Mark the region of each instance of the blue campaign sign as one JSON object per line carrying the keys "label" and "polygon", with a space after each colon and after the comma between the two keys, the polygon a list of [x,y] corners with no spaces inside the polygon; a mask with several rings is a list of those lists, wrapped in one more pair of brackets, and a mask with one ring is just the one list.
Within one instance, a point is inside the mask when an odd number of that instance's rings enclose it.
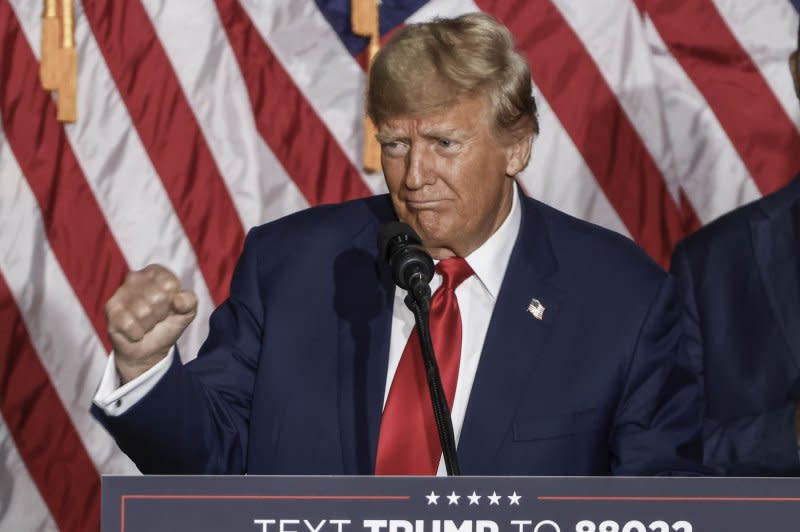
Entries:
{"label": "blue campaign sign", "polygon": [[122,477],[108,476],[103,478],[102,532],[214,531],[245,532],[746,532],[765,530],[772,532],[796,532],[800,527],[800,479],[685,478],[545,477],[286,477],[244,476]]}

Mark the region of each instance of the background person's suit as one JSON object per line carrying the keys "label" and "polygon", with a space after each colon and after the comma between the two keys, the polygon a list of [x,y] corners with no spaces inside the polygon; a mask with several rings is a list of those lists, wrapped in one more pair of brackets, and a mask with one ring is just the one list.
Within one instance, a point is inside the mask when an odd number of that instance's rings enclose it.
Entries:
{"label": "background person's suit", "polygon": [[[177,361],[148,395],[119,418],[106,417],[96,406],[94,412],[144,472],[296,474],[370,474],[373,470],[385,386],[394,288],[388,270],[377,262],[376,238],[380,225],[395,218],[387,195],[302,212],[252,230],[235,273],[230,298],[212,316],[211,332],[197,360],[183,367]],[[567,216],[531,199],[522,199],[522,226],[498,297],[466,413],[458,448],[462,474],[528,475],[643,474],[692,469],[700,451],[697,390],[687,361],[677,355],[679,307],[673,282],[632,243],[621,236]],[[525,310],[534,296],[547,307],[540,322]]]}
{"label": "background person's suit", "polygon": [[794,428],[794,415],[800,395],[800,259],[798,225],[800,221],[800,179],[796,179],[778,192],[732,212],[700,230],[677,247],[671,267],[681,284],[686,307],[683,320],[686,333],[686,349],[705,388],[705,462],[729,474],[756,475],[800,475],[800,462]]}

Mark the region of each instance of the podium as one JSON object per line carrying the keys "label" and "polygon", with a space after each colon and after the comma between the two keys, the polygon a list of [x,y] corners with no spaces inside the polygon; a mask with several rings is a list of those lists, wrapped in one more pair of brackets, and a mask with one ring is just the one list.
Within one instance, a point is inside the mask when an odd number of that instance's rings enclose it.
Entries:
{"label": "podium", "polygon": [[102,482],[102,532],[189,532],[653,532],[797,532],[800,528],[800,478],[564,477],[448,477],[240,476],[104,476]]}

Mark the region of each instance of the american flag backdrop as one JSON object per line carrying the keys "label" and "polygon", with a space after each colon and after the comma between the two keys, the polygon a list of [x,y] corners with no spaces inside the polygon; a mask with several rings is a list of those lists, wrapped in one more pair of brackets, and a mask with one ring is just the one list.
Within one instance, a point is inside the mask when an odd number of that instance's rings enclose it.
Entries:
{"label": "american flag backdrop", "polygon": [[[78,55],[78,123],[57,123],[53,97],[38,82],[42,0],[0,0],[0,531],[58,530],[89,532],[99,530],[100,474],[137,474],[137,470],[88,412],[110,348],[102,307],[129,271],[157,261],[168,266],[199,295],[199,315],[179,342],[182,353],[192,357],[206,334],[210,311],[225,298],[230,275],[248,228],[306,207],[384,192],[382,176],[361,171],[365,39],[350,33],[350,0],[76,0],[75,32]],[[785,0],[382,0],[380,25],[383,35],[404,23],[478,10],[489,11],[508,26],[531,65],[542,130],[534,145],[532,162],[519,180],[527,193],[565,211],[630,236],[666,267],[673,244],[696,228],[735,207],[779,188],[800,169],[800,111],[786,62],[797,41],[798,8]]]}

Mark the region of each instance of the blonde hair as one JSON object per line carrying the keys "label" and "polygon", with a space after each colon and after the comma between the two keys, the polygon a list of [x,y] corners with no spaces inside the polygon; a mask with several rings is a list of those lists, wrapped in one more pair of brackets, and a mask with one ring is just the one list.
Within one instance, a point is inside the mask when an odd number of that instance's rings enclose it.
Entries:
{"label": "blonde hair", "polygon": [[410,25],[400,30],[377,55],[370,71],[367,92],[367,113],[376,125],[380,126],[389,119],[400,116],[419,116],[451,106],[462,97],[471,98],[486,95],[491,103],[495,132],[500,136],[509,135],[516,138],[527,133],[539,134],[536,106],[532,93],[530,70],[524,58],[514,50],[513,39],[509,30],[492,17],[483,13],[472,13],[451,19],[437,19],[431,22]]}

